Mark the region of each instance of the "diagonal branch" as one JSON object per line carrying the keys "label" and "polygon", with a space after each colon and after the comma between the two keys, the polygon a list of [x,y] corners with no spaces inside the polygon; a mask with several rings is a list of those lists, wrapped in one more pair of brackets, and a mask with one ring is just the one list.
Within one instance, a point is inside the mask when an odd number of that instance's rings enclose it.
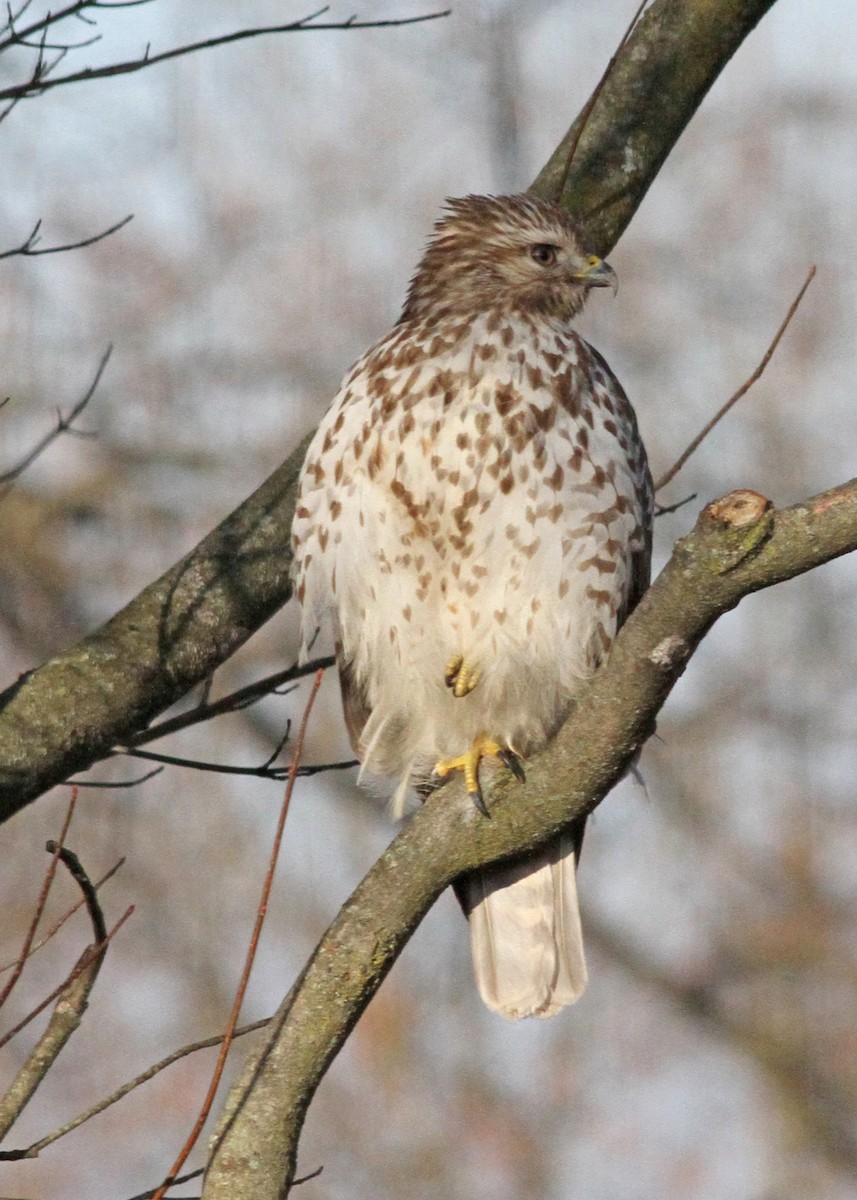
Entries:
{"label": "diagonal branch", "polygon": [[[0,820],[4,820],[55,783],[85,769],[142,728],[235,652],[291,595],[289,538],[297,477],[306,449],[305,440],[275,473],[190,554],[93,635],[0,693]],[[591,222],[602,253],[612,246],[709,85],[774,0],[655,0],[639,22],[606,83],[580,141],[565,194]],[[566,169],[567,143],[558,150],[559,171]],[[554,168],[549,164],[536,186],[550,182]],[[662,111],[669,95],[669,121]]]}
{"label": "diagonal branch", "polygon": [[[398,27],[421,23],[448,16],[450,9],[404,18],[397,18],[360,20],[355,17],[340,21],[322,21],[318,19],[328,12],[328,5],[290,23],[261,27],[247,28],[180,46],[153,54],[147,46],[143,54],[133,59],[96,68],[87,68],[65,75],[48,77],[44,62],[44,49],[59,49],[61,53],[82,47],[85,43],[69,46],[51,47],[44,43],[38,45],[39,57],[31,77],[24,82],[0,88],[0,100],[14,101],[39,95],[50,89],[69,84],[133,73],[160,63],[209,49],[253,38],[282,33],[347,31]],[[93,7],[104,8],[111,6],[99,3]],[[130,7],[126,4],[117,7]]]}
{"label": "diagonal branch", "polygon": [[[590,113],[584,108],[531,187],[542,196],[556,198],[561,187],[562,202],[583,221],[596,252],[605,256],[617,242],[680,135],[723,68],[776,0],[655,0],[635,24]],[[574,146],[574,159],[568,170],[569,148]]]}
{"label": "diagonal branch", "polygon": [[761,377],[768,365],[816,273],[816,267],[812,266],[772,340],[756,368],[744,382],[717,411],[663,475],[654,482],[654,489],[656,494],[672,480],[716,426]]}
{"label": "diagonal branch", "polygon": [[101,359],[92,382],[83,396],[77,401],[65,416],[59,409],[55,426],[46,434],[12,467],[0,472],[0,500],[13,483],[64,433],[75,432],[74,423],[89,403],[97,389],[112,352],[112,346],[108,346]]}
{"label": "diagonal branch", "polygon": [[253,1055],[229,1098],[222,1123],[227,1127],[208,1171],[204,1200],[220,1200],[245,1193],[243,1186],[252,1175],[254,1200],[271,1200],[286,1195],[295,1171],[297,1146],[304,1115],[321,1078],[419,922],[441,892],[456,876],[493,860],[532,849],[599,804],[653,730],[656,716],[694,651],[717,618],[750,593],[793,577],[857,547],[857,479],[786,510],[776,511],[755,491],[734,492],[704,509],[693,532],[678,543],[670,561],[616,639],[607,662],[583,688],[572,715],[553,743],[529,763],[525,788],[505,777],[492,788],[489,821],[480,816],[457,781],[434,795],[397,836],[341,910],[271,1023],[269,1035]]}

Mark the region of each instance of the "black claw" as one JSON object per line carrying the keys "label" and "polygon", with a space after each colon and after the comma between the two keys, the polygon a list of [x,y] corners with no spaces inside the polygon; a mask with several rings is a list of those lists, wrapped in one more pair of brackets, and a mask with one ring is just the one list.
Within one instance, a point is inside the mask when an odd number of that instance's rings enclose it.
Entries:
{"label": "black claw", "polygon": [[475,805],[481,814],[490,819],[490,813],[485,803],[481,787],[477,782],[476,790],[470,793],[470,795]]}
{"label": "black claw", "polygon": [[500,751],[498,755],[501,761],[514,775],[518,781],[522,783],[526,782],[526,777],[523,765],[519,756],[509,749],[505,749]]}

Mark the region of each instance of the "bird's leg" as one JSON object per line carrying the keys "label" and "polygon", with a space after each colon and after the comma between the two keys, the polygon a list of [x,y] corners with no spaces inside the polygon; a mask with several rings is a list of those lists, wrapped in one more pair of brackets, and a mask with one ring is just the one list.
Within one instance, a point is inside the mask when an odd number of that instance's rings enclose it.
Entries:
{"label": "bird's leg", "polygon": [[512,751],[484,733],[476,737],[470,747],[464,754],[454,758],[442,760],[435,764],[433,774],[443,778],[455,770],[463,770],[466,789],[479,811],[488,816],[488,811],[479,782],[478,771],[480,760],[484,757],[498,757],[519,779],[524,781],[524,773],[519,757]]}
{"label": "bird's leg", "polygon": [[449,659],[444,672],[444,679],[447,687],[451,689],[456,698],[462,698],[475,688],[479,680],[480,675],[476,666],[468,661],[461,655],[454,655]]}

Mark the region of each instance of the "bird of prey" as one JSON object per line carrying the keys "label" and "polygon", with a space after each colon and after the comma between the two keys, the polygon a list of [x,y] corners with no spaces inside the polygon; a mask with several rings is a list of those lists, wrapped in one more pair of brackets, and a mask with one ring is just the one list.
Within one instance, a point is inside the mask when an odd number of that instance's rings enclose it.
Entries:
{"label": "bird of prey", "polygon": [[[619,627],[648,585],[653,504],[651,478],[633,410],[606,361],[573,330],[590,289],[616,285],[613,269],[589,250],[583,230],[560,206],[529,194],[450,199],[417,268],[399,321],[348,372],[309,449],[301,475],[293,532],[296,592],[301,600],[303,651],[321,626],[335,643],[347,728],[364,771],[390,781],[400,812],[407,794],[460,770],[474,802],[483,807],[479,763],[493,758],[522,774],[521,761],[548,741],[565,720],[580,685],[602,662]],[[533,854],[472,873],[458,882],[457,891],[470,923],[475,975],[484,1002],[507,1017],[550,1016],[579,997],[586,982],[575,874],[582,822]]]}

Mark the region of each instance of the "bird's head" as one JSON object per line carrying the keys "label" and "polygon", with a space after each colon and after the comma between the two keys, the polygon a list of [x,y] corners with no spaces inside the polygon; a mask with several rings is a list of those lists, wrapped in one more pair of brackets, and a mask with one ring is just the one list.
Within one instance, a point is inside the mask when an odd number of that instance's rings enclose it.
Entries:
{"label": "bird's head", "polygon": [[501,197],[471,196],[447,201],[445,214],[436,224],[434,233],[411,283],[402,319],[409,320],[444,314],[463,315],[495,308],[568,320],[580,312],[590,288],[609,286],[616,290],[617,278],[612,268],[589,250],[582,228],[558,205],[534,196],[521,194]]}

